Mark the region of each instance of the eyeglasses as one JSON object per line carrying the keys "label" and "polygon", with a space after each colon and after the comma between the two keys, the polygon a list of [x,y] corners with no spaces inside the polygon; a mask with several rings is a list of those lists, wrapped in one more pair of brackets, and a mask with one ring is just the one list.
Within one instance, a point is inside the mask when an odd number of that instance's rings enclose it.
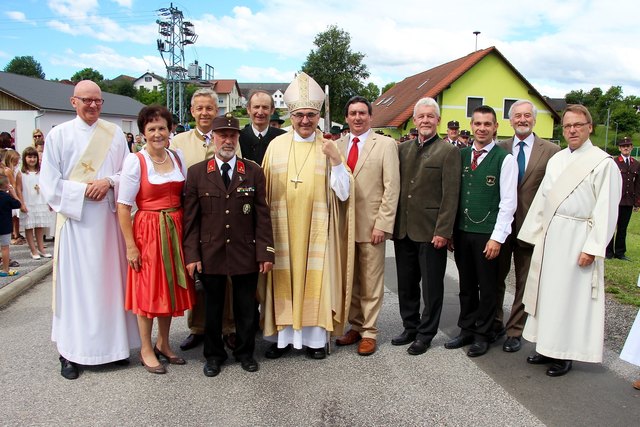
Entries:
{"label": "eyeglasses", "polygon": [[566,124],[561,127],[565,130],[570,130],[573,128],[577,129],[575,130],[579,130],[583,127],[590,124],[591,123],[586,123],[579,122],[571,124]]}
{"label": "eyeglasses", "polygon": [[41,134],[37,134],[32,136],[34,137],[32,138],[43,138],[43,135]]}
{"label": "eyeglasses", "polygon": [[302,120],[306,117],[308,120],[312,120],[319,116],[319,113],[314,112],[304,113],[298,113],[300,112],[291,114],[291,116],[298,120]]}
{"label": "eyeglasses", "polygon": [[98,106],[102,105],[104,103],[104,99],[82,98],[84,97],[73,96],[73,98],[79,99],[81,101],[86,105],[89,106],[93,103],[94,103]]}

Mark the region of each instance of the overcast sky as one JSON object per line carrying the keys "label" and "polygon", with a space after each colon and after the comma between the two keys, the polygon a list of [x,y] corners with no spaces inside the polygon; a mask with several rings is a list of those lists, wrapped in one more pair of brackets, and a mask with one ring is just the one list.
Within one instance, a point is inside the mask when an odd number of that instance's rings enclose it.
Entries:
{"label": "overcast sky", "polygon": [[[304,1],[300,0],[201,1],[185,0],[173,3],[193,25],[198,38],[195,44],[185,48],[186,65],[196,60],[214,67],[215,77],[236,79],[240,82],[290,82],[312,48],[314,36],[333,24],[351,33],[352,49],[366,54],[364,61],[371,74],[370,81],[382,86],[463,56],[474,50],[476,39],[472,31],[479,31],[478,48],[494,46],[545,96],[561,97],[571,90],[622,86],[625,95],[640,95],[640,49],[637,19],[640,15],[640,1],[624,0],[509,1],[353,0]],[[165,66],[157,49],[159,8],[169,8],[170,2],[138,0],[1,0],[0,11],[4,19],[0,47],[0,69],[15,56],[32,55],[41,63],[47,78],[68,78],[81,68],[92,67],[109,79],[124,74],[137,77],[148,70],[164,76]]]}

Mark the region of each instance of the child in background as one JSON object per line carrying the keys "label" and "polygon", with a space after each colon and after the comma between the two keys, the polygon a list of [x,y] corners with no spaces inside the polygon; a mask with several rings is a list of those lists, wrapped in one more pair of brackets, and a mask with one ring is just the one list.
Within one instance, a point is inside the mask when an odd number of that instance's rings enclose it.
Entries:
{"label": "child in background", "polygon": [[12,219],[13,223],[13,228],[11,244],[21,245],[26,243],[24,237],[20,235],[20,229],[19,220],[20,210],[25,208],[21,198],[21,174],[18,167],[20,159],[20,154],[14,150],[7,150],[4,157],[4,175],[9,179],[9,186],[13,188],[18,196],[18,199],[21,203],[21,207],[14,210]]}
{"label": "child in background", "polygon": [[2,271],[0,271],[0,277],[14,276],[20,273],[9,269],[10,257],[10,243],[12,230],[13,226],[12,221],[12,209],[18,209],[21,204],[13,187],[9,185],[9,181],[7,177],[3,175],[0,178],[0,247],[2,255]]}
{"label": "child in background", "polygon": [[29,145],[22,153],[22,165],[21,169],[22,181],[22,192],[21,197],[24,204],[24,208],[19,216],[25,230],[26,240],[31,251],[31,257],[36,260],[43,258],[51,258],[51,254],[45,252],[43,238],[44,228],[48,226],[50,221],[50,212],[48,206],[40,192],[39,181],[40,164],[37,149]]}

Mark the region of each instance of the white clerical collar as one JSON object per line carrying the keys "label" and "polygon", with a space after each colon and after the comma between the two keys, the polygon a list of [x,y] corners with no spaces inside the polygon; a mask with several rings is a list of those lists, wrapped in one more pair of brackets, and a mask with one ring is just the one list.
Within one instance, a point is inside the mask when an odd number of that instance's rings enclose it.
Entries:
{"label": "white clerical collar", "polygon": [[[231,172],[232,171],[233,171],[235,167],[236,161],[237,156],[235,154],[232,159],[226,162],[227,163],[229,164]],[[222,164],[225,163],[224,161],[215,156],[216,162],[218,166],[219,170],[221,170]]]}
{"label": "white clerical collar", "polygon": [[269,127],[265,128],[265,130],[261,131],[260,131],[251,124],[252,131],[257,138],[259,138],[261,134],[264,137],[268,131]]}
{"label": "white clerical collar", "polygon": [[306,138],[304,138],[297,133],[298,132],[294,130],[294,141],[299,142],[314,142],[316,137],[315,131],[313,134]]}
{"label": "white clerical collar", "polygon": [[353,138],[357,137],[359,140],[359,142],[362,142],[366,141],[370,134],[372,130],[370,127],[370,129],[360,135],[357,136],[350,133],[349,143],[350,141],[350,144],[353,140]]}

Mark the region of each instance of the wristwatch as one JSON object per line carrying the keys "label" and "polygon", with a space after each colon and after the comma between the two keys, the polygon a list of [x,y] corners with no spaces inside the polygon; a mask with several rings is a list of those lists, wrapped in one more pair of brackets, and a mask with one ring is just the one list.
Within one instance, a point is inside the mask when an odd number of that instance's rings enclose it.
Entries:
{"label": "wristwatch", "polygon": [[113,180],[110,177],[106,177],[104,178],[108,181],[110,188],[114,188],[115,184]]}

